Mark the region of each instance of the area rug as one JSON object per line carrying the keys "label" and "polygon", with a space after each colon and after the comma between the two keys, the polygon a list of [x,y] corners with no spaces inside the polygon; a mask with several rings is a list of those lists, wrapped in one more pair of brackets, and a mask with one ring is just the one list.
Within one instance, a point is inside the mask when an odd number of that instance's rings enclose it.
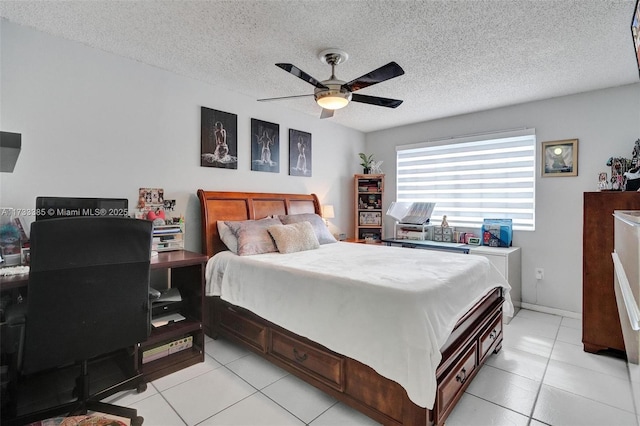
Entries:
{"label": "area rug", "polygon": [[28,425],[29,426],[131,426],[131,420],[129,419],[102,413],[93,413],[85,415],[65,417],[57,417],[39,421]]}

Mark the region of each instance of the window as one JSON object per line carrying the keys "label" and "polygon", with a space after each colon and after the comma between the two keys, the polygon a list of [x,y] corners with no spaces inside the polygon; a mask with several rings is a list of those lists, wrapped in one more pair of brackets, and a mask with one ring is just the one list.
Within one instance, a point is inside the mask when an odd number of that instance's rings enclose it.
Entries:
{"label": "window", "polygon": [[517,230],[535,230],[535,155],[536,139],[534,130],[513,132],[436,141],[413,145],[397,147],[397,201],[423,201],[436,203],[432,218],[433,223],[439,224],[444,214],[448,222],[451,226],[480,228],[484,218],[509,218],[513,220],[513,228]]}

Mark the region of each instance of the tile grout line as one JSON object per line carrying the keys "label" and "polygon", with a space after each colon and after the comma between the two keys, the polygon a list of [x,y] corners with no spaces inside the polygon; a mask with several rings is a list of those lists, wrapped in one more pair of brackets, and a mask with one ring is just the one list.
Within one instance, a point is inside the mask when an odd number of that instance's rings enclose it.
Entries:
{"label": "tile grout line", "polygon": [[[232,373],[248,384],[253,387],[256,391],[242,400],[246,399],[258,393],[262,395],[280,407],[295,418],[302,422],[303,424],[308,425],[305,421],[301,419],[289,410],[263,392],[262,390],[282,380],[291,375],[292,374],[283,370],[287,373],[285,376],[281,377],[264,387],[260,389],[257,388],[237,373],[229,368],[225,364],[221,366],[226,368]],[[237,402],[226,408],[225,410],[236,404],[241,401],[237,401]],[[251,354],[250,352],[247,356]],[[220,413],[219,411],[216,415]],[[234,361],[228,362],[230,363]]]}
{"label": "tile grout line", "polygon": [[556,345],[562,322],[563,317],[561,315],[561,320],[556,331],[556,333],[553,340],[553,344],[550,352],[547,358],[547,360],[538,388],[534,402],[532,406],[530,415],[529,416],[528,425],[530,425],[533,420],[541,421],[533,418],[535,410],[540,394],[547,372],[551,359],[554,350]]}
{"label": "tile grout line", "polygon": [[171,403],[167,399],[163,393],[154,386],[152,382],[150,384],[155,388],[158,393],[165,402],[184,424],[186,426],[188,426],[188,422],[185,421],[185,420]]}
{"label": "tile grout line", "polygon": [[[497,406],[517,414],[527,417],[527,423],[529,426],[532,420],[545,424],[548,424],[538,419],[533,419],[533,414],[546,372],[551,358],[551,354],[555,346],[555,342],[559,333],[562,321],[559,322],[554,341],[548,356],[544,371],[541,378],[531,411],[531,415],[527,415],[523,413],[497,403],[493,401],[477,395],[470,393],[466,389],[465,393],[469,395]],[[527,377],[499,367],[487,364],[486,364],[481,367],[483,368],[488,367],[521,377],[536,381]],[[503,351],[505,347],[503,342]],[[530,318],[524,317],[526,319]]]}
{"label": "tile grout line", "polygon": [[327,412],[332,408],[338,404],[340,403],[336,399],[335,403],[330,406],[319,414],[308,423],[304,423],[308,426],[309,426],[316,420]]}

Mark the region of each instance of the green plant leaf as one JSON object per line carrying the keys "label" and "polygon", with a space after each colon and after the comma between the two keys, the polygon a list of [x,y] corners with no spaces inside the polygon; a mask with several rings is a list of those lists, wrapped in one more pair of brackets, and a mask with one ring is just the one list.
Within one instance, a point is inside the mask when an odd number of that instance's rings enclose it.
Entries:
{"label": "green plant leaf", "polygon": [[360,165],[365,168],[369,168],[373,159],[373,154],[370,154],[368,157],[366,154],[361,152],[361,153],[358,154],[361,160],[361,161]]}

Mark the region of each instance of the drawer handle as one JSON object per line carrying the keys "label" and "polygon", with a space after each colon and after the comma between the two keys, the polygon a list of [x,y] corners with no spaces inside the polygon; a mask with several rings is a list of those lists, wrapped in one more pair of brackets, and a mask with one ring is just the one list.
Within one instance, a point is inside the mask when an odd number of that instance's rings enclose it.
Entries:
{"label": "drawer handle", "polygon": [[293,350],[294,358],[299,362],[303,362],[307,360],[308,356],[306,353],[305,353],[301,355],[300,354],[296,348],[293,348]]}
{"label": "drawer handle", "polygon": [[458,375],[456,375],[456,381],[461,382],[459,383],[464,384],[467,380],[468,378],[466,374],[466,370],[464,367],[461,371],[462,376]]}
{"label": "drawer handle", "polygon": [[496,329],[495,329],[490,333],[489,337],[492,341],[493,340],[497,338],[498,333]]}

